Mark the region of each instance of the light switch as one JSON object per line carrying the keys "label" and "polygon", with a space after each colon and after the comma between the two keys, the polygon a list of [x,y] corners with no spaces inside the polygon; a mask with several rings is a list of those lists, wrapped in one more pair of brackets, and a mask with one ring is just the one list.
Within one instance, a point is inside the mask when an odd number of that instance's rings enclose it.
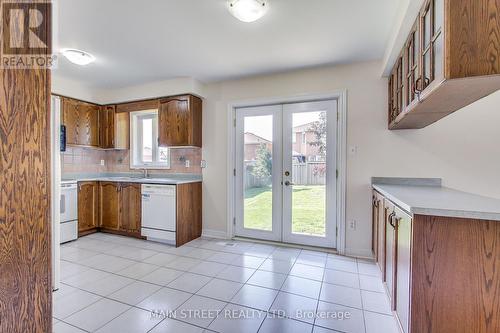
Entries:
{"label": "light switch", "polygon": [[185,163],[185,167],[188,168],[190,167],[190,160],[186,160]]}
{"label": "light switch", "polygon": [[101,160],[100,162],[101,166],[105,166],[105,160]]}

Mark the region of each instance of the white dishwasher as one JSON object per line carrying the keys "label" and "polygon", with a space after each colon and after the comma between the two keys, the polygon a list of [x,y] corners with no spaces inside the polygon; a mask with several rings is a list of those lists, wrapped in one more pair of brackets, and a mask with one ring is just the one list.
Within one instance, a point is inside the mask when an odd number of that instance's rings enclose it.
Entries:
{"label": "white dishwasher", "polygon": [[141,235],[146,237],[149,240],[157,241],[176,245],[176,185],[162,185],[144,184],[141,186],[142,204],[142,218]]}

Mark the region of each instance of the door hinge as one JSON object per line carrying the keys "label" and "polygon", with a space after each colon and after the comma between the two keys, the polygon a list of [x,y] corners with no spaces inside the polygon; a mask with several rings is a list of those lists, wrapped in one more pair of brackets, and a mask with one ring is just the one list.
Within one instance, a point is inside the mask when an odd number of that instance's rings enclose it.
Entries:
{"label": "door hinge", "polygon": [[337,111],[337,121],[341,120],[340,119],[340,113],[341,112]]}
{"label": "door hinge", "polygon": [[338,237],[338,225],[336,228],[336,237]]}
{"label": "door hinge", "polygon": [[233,225],[236,226],[236,218],[233,218]]}
{"label": "door hinge", "polygon": [[236,176],[236,169],[233,169],[233,175]]}
{"label": "door hinge", "polygon": [[233,120],[233,127],[236,127],[237,123],[237,121],[235,117]]}
{"label": "door hinge", "polygon": [[336,179],[338,179],[339,173],[338,168],[336,171]]}

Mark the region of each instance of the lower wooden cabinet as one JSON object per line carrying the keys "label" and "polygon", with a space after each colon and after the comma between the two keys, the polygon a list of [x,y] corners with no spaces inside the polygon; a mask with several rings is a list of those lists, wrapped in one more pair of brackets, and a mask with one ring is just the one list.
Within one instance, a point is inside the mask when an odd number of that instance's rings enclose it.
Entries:
{"label": "lower wooden cabinet", "polygon": [[121,234],[128,234],[136,237],[140,236],[141,220],[141,185],[134,183],[100,182],[99,217],[100,221],[99,225],[102,230],[112,232],[117,232]]}
{"label": "lower wooden cabinet", "polygon": [[140,235],[141,227],[141,184],[133,183],[121,183],[120,196],[120,207],[119,230],[129,233],[136,234]]}
{"label": "lower wooden cabinet", "polygon": [[99,224],[98,222],[99,210],[99,183],[94,181],[88,182],[78,182],[78,229],[79,235],[83,235],[92,232],[96,230]]}
{"label": "lower wooden cabinet", "polygon": [[[500,256],[500,222],[493,221],[451,217],[412,215],[401,209],[390,200],[375,191],[373,195],[373,225],[377,224],[378,240],[377,261],[383,275],[387,294],[390,299],[393,313],[403,333],[468,333],[472,332],[491,333],[499,332],[500,326],[500,305],[498,298],[500,287],[500,270],[496,269]],[[382,206],[383,213],[379,213]]]}

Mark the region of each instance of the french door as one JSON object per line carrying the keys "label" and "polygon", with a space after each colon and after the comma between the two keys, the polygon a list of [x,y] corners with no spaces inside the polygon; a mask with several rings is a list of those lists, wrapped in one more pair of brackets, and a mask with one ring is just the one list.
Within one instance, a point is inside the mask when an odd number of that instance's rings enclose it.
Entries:
{"label": "french door", "polygon": [[336,170],[337,104],[336,100],[323,101],[298,103],[242,108],[236,109],[236,140],[235,235],[245,237],[314,246],[336,247]]}

